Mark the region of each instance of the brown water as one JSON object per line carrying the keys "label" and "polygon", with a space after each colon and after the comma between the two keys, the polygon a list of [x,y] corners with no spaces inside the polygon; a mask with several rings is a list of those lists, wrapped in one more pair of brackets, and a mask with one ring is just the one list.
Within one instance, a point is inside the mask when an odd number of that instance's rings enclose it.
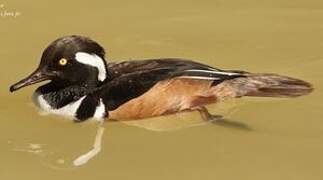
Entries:
{"label": "brown water", "polygon": [[[146,0],[136,1],[66,1],[62,0],[47,2],[37,0],[32,2],[12,0],[3,2],[0,11],[16,11],[22,13],[16,17],[0,16],[0,58],[1,62],[0,79],[1,149],[0,180],[25,179],[120,179],[195,179],[240,179],[245,180],[270,179],[315,180],[323,179],[323,113],[322,109],[323,27],[323,1],[308,0],[304,1],[299,0],[231,1],[218,0],[212,1],[193,1],[185,0],[155,2]],[[37,65],[43,48],[50,42],[61,35],[78,34],[89,36],[97,40],[107,49],[109,60],[166,57],[180,57],[194,59],[223,69],[240,69],[255,72],[274,72],[304,79],[314,84],[316,91],[308,96],[293,99],[245,98],[218,106],[210,106],[210,109],[230,109],[222,112],[232,122],[228,124],[193,126],[200,120],[196,113],[168,117],[140,124],[106,123],[102,150],[96,157],[83,166],[74,167],[72,163],[74,159],[91,149],[96,133],[96,123],[75,124],[68,120],[55,116],[41,116],[33,105],[30,98],[35,86],[24,89],[12,95],[8,90],[9,85],[30,73]],[[146,129],[158,130],[173,130],[161,132]]]}

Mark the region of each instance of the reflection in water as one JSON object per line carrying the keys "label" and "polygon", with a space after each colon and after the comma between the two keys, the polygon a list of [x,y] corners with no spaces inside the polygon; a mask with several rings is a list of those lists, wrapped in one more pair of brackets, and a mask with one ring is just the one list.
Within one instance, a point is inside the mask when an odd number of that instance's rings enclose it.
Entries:
{"label": "reflection in water", "polygon": [[163,118],[165,117],[159,118],[147,119],[132,121],[122,121],[122,123],[132,126],[143,128],[148,130],[160,132],[167,131],[173,131],[192,127],[196,126],[200,126],[209,124],[222,126],[228,128],[229,128],[246,131],[252,131],[252,128],[248,125],[242,122],[239,122],[226,119],[218,119],[210,121],[206,121],[201,118],[183,118],[187,116],[184,114],[179,114],[175,116],[177,117],[171,118]]}
{"label": "reflection in water", "polygon": [[[242,122],[240,127],[237,126],[238,122],[234,122],[225,120],[225,124],[223,119],[213,121],[207,121],[203,119],[198,111],[193,112],[188,112],[178,113],[178,114],[152,118],[139,120],[127,121],[120,121],[123,123],[132,126],[143,128],[152,131],[162,132],[165,131],[171,131],[183,129],[192,127],[196,126],[200,126],[210,124],[217,124],[228,127],[236,127],[241,129],[242,125],[243,127]],[[239,106],[243,104],[243,101],[235,99],[229,99],[226,101],[222,102],[208,106],[207,108],[211,114],[220,117],[229,117],[236,112]],[[245,124],[244,127],[248,127]]]}
{"label": "reflection in water", "polygon": [[[315,0],[301,0],[229,1],[219,0],[197,1],[121,1],[98,1],[91,3],[84,1],[56,1],[49,6],[46,2],[37,0],[27,3],[16,0],[9,0],[5,5],[26,13],[20,19],[0,19],[0,31],[5,35],[1,36],[0,53],[2,67],[0,81],[1,143],[2,162],[0,168],[0,180],[21,179],[38,179],[55,180],[59,178],[83,180],[94,179],[105,179],[122,180],[126,179],[155,180],[173,179],[180,180],[203,179],[222,179],[261,180],[284,179],[302,180],[306,179],[319,180],[323,177],[322,167],[323,135],[322,111],[323,85],[322,77],[323,57],[322,45],[323,31],[323,1]],[[195,112],[164,118],[168,123],[148,121],[135,126],[143,128],[124,127],[123,123],[105,123],[104,145],[100,153],[81,168],[73,166],[75,159],[87,151],[92,149],[96,128],[93,124],[75,124],[50,116],[39,116],[30,100],[30,96],[36,87],[32,87],[15,95],[9,94],[8,85],[26,74],[35,67],[41,51],[47,42],[59,36],[77,33],[91,37],[100,41],[107,48],[109,61],[163,57],[177,57],[193,59],[217,67],[227,69],[241,69],[252,72],[273,72],[298,77],[313,83],[316,89],[311,95],[295,99],[261,99],[249,98],[236,100],[245,103],[237,108],[238,112],[232,116],[218,111],[223,105],[208,107],[212,114],[222,115],[230,120],[204,124],[206,127],[191,128],[178,131],[178,129],[199,125],[200,116]],[[174,132],[162,133],[149,132],[145,129],[154,129],[162,131],[173,127]],[[255,131],[238,131],[249,126],[240,125],[235,121],[248,123]],[[72,17],[65,14],[75,8],[80,10],[73,12]],[[57,15],[57,8],[61,13]]]}
{"label": "reflection in water", "polygon": [[73,163],[76,166],[80,166],[85,164],[90,160],[93,158],[101,151],[102,141],[103,136],[104,132],[103,122],[100,122],[98,127],[97,132],[94,143],[93,148],[93,149],[75,159]]}
{"label": "reflection in water", "polygon": [[9,142],[13,147],[13,151],[21,152],[30,153],[34,155],[39,158],[42,163],[43,164],[53,169],[67,170],[71,167],[65,163],[67,160],[64,155],[62,155],[62,152],[58,152],[52,149],[47,147],[45,144],[27,143],[23,143]]}
{"label": "reflection in water", "polygon": [[[102,141],[105,129],[104,125],[110,123],[99,122],[96,127],[97,129],[92,148],[87,152],[83,154],[69,154],[55,145],[52,147],[54,143],[45,143],[29,142],[25,143],[7,142],[12,145],[14,151],[31,153],[39,157],[42,163],[47,166],[54,169],[65,170],[80,166],[85,165],[102,151]],[[252,130],[249,126],[240,122],[235,122],[230,120],[222,119],[211,121],[206,121],[201,118],[200,114],[196,111],[196,112],[179,113],[174,115],[147,119],[128,121],[116,121],[116,123],[120,123],[141,128],[152,131],[162,132],[179,130],[196,126],[209,125],[218,125],[235,129],[248,131]],[[233,100],[210,106],[207,108],[214,114],[220,114],[228,118],[237,108],[237,100]]]}
{"label": "reflection in water", "polygon": [[242,122],[240,122],[224,119],[220,119],[216,121],[211,122],[213,123],[213,124],[229,128],[231,128],[239,130],[247,131],[251,131],[253,130],[249,125]]}
{"label": "reflection in water", "polygon": [[70,158],[71,157],[65,155],[60,151],[56,151],[51,148],[47,147],[46,144],[30,143],[17,143],[12,141],[8,141],[8,145],[9,144],[13,146],[13,151],[31,153],[41,158],[41,162],[42,162],[47,166],[51,168],[56,169],[66,170],[71,168],[71,164],[69,162],[73,161],[72,162],[73,166],[79,166],[84,165],[87,163],[97,155],[98,155],[101,150],[103,134],[105,129],[103,125],[103,122],[99,122],[97,129],[96,135],[94,140],[93,149],[84,154],[80,155],[75,159],[74,160]]}
{"label": "reflection in water", "polygon": [[[28,143],[26,146],[20,146],[20,147],[18,146],[13,149],[14,151],[27,152],[35,154],[39,154],[43,152],[43,146],[45,145],[41,144]],[[13,142],[7,142],[10,144]]]}
{"label": "reflection in water", "polygon": [[159,132],[169,131],[173,131],[187,128],[196,126],[200,126],[205,125],[210,123],[210,122],[202,120],[201,118],[189,118],[186,113],[182,113],[178,114],[164,117],[160,117],[145,119],[140,120],[124,121],[120,121],[123,123],[127,125],[133,126],[146,129],[147,130]]}
{"label": "reflection in water", "polygon": [[[41,158],[41,160],[45,165],[50,167],[56,169],[66,170],[71,168],[71,165],[75,167],[85,165],[92,159],[98,155],[102,149],[102,141],[104,133],[105,128],[103,127],[104,122],[99,122],[97,126],[97,130],[92,149],[87,152],[83,154],[75,156],[78,158],[72,158],[71,155],[67,155],[62,152],[49,147],[49,145],[37,143],[27,143],[13,144],[13,150],[15,151],[31,153]],[[242,123],[221,119],[214,121],[206,121],[202,119],[197,111],[195,112],[180,113],[174,115],[147,119],[128,121],[117,121],[124,124],[141,128],[152,131],[162,132],[167,131],[173,131],[192,127],[196,126],[200,126],[209,124],[213,124],[236,129],[249,131],[252,129],[247,125]],[[215,114],[220,114],[226,116],[230,116],[237,108],[237,100],[232,100],[208,107],[211,112]]]}

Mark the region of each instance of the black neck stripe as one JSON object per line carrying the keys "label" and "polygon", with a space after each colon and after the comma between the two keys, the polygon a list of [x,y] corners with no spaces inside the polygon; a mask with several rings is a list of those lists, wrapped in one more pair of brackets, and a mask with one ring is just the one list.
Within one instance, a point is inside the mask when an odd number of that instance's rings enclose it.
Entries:
{"label": "black neck stripe", "polygon": [[94,116],[96,109],[96,108],[99,104],[99,99],[95,98],[93,95],[89,95],[84,98],[86,99],[83,99],[80,105],[77,110],[76,115],[77,120],[75,121],[84,121]]}

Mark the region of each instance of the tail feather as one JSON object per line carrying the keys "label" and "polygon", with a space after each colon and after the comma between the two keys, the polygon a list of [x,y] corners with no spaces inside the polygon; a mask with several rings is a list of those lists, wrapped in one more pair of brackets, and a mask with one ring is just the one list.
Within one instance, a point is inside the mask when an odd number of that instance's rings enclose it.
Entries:
{"label": "tail feather", "polygon": [[237,78],[236,81],[242,81],[239,86],[237,96],[246,96],[269,97],[295,97],[304,95],[308,94],[314,90],[311,84],[302,80],[297,79],[285,76],[278,75],[274,74],[250,74],[243,78]]}

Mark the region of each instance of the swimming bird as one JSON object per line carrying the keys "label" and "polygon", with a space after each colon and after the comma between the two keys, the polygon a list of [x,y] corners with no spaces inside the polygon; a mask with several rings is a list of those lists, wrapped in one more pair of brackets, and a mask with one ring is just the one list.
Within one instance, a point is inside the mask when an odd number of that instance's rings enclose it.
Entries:
{"label": "swimming bird", "polygon": [[147,118],[189,111],[199,111],[203,120],[212,120],[217,119],[221,116],[210,114],[205,106],[212,103],[216,103],[229,98],[239,98],[245,96],[270,97],[295,97],[305,95],[311,92],[313,88],[311,84],[302,80],[281,75],[266,73],[253,73],[235,70],[223,70],[204,64],[190,60],[174,58],[150,59],[107,63],[104,48],[95,41],[87,37],[76,35],[62,37],[54,41],[43,51],[40,63],[37,69],[28,76],[10,87],[11,93],[23,87],[48,80],[49,82],[37,88],[33,95],[33,101],[40,109],[46,112],[72,117],[77,122],[81,122],[91,118],[98,119],[130,120]]}

